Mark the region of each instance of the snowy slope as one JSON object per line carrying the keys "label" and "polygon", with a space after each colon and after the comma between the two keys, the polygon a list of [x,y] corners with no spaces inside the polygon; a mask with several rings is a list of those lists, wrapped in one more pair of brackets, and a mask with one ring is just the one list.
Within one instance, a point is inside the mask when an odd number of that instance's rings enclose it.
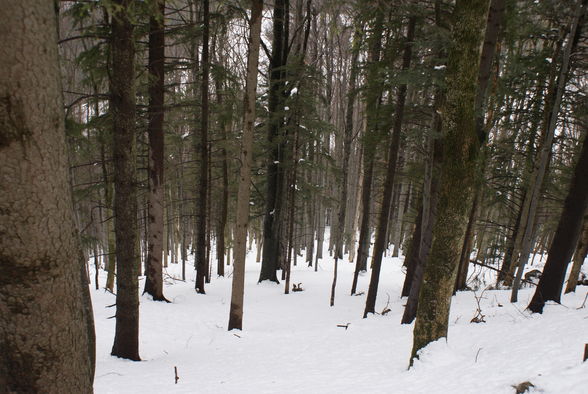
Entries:
{"label": "snowy slope", "polygon": [[[164,304],[141,297],[140,352],[143,362],[124,361],[110,356],[114,332],[114,308],[106,307],[116,302],[113,294],[92,290],[97,334],[97,366],[95,384],[95,393],[425,393],[515,393],[513,385],[526,381],[533,383],[537,393],[588,393],[588,362],[582,363],[584,344],[588,342],[588,307],[577,309],[582,303],[588,288],[581,285],[575,294],[564,296],[562,305],[548,305],[543,315],[531,315],[524,310],[532,294],[531,289],[522,289],[517,304],[508,303],[509,291],[486,291],[480,301],[486,323],[472,324],[477,304],[472,292],[459,293],[453,300],[448,341],[443,340],[429,345],[411,370],[407,370],[412,341],[412,326],[400,325],[403,302],[399,297],[404,275],[401,270],[402,259],[384,258],[376,309],[382,311],[389,300],[390,313],[361,319],[366,295],[349,296],[353,266],[345,261],[339,264],[338,290],[334,308],[328,305],[333,263],[329,257],[319,263],[319,271],[315,272],[299,259],[299,266],[293,267],[292,281],[301,284],[305,291],[283,295],[283,284],[256,284],[260,265],[254,262],[255,251],[250,251],[247,262],[243,332],[227,331],[231,278],[213,278],[205,296],[194,292],[194,273],[186,283],[168,278],[164,293],[174,303]],[[172,263],[166,273],[179,278],[180,266]],[[359,291],[367,291],[369,275],[360,278]],[[174,384],[174,366],[178,368],[179,382]],[[349,323],[348,329],[336,326]]]}

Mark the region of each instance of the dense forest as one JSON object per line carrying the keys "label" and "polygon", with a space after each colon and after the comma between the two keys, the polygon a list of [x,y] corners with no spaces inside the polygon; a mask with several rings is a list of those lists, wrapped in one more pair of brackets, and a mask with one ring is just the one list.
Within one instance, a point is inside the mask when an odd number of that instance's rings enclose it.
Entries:
{"label": "dense forest", "polygon": [[[364,305],[354,313],[367,319],[388,313],[378,308],[386,259],[400,257],[403,286],[395,296],[405,305],[395,324],[414,324],[412,351],[402,356],[411,367],[428,344],[448,335],[451,300],[460,292],[508,291],[511,303],[518,303],[521,287],[531,290],[525,313],[542,313],[547,303],[562,303],[562,293],[579,292],[588,281],[582,267],[588,251],[588,0],[352,0],[80,0],[0,2],[0,237],[0,392],[92,392],[97,353],[90,291],[115,294],[113,357],[141,361],[139,304],[161,302],[161,308],[173,307],[165,278],[190,284],[195,297],[205,297],[215,281],[230,280],[230,308],[223,329],[247,331],[246,257],[255,260],[257,283],[272,287],[275,296],[305,291],[297,273],[328,271],[328,297],[313,300],[336,309],[342,298],[352,296]],[[357,285],[363,276],[369,281],[364,290]]]}

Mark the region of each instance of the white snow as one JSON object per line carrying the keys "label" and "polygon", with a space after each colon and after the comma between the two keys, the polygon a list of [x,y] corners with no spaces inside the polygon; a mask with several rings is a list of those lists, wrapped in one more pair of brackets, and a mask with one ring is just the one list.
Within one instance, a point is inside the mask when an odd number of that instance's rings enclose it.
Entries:
{"label": "white snow", "polygon": [[[96,393],[389,393],[515,393],[513,385],[530,380],[538,393],[588,393],[588,362],[582,363],[584,344],[588,342],[588,307],[579,310],[588,288],[581,285],[575,294],[565,295],[561,305],[548,305],[542,315],[532,315],[524,310],[532,294],[532,288],[523,289],[519,295],[520,303],[510,304],[508,291],[485,291],[481,304],[486,323],[469,323],[477,310],[473,292],[461,292],[453,299],[448,341],[440,340],[426,347],[412,369],[407,370],[412,343],[413,325],[400,325],[404,301],[399,298],[403,279],[402,258],[384,258],[376,309],[381,312],[388,303],[391,313],[361,319],[366,295],[349,296],[353,267],[346,259],[340,262],[335,307],[328,307],[333,264],[326,248],[317,273],[300,258],[292,271],[292,283],[301,283],[305,291],[284,295],[283,284],[257,283],[260,264],[255,262],[255,250],[249,251],[247,263],[243,331],[227,331],[230,297],[232,267],[227,267],[228,275],[224,278],[213,277],[203,296],[195,293],[193,263],[186,264],[190,277],[186,283],[172,278],[180,278],[180,264],[170,264],[165,273],[165,294],[172,304],[154,302],[142,295],[140,310],[140,352],[143,362],[125,361],[110,356],[115,326],[114,311],[115,296],[103,290],[92,290],[97,339]],[[361,275],[358,290],[366,293],[370,275]],[[174,366],[178,368],[179,382],[174,384]],[[349,324],[347,329],[336,326]],[[141,291],[145,280],[141,276]]]}

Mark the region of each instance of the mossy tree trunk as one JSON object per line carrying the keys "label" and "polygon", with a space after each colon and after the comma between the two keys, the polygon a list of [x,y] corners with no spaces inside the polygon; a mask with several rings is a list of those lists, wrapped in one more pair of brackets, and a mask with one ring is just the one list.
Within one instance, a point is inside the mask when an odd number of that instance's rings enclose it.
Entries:
{"label": "mossy tree trunk", "polygon": [[447,336],[449,312],[464,234],[473,197],[474,180],[480,147],[480,141],[475,130],[475,105],[480,58],[480,51],[490,0],[458,0],[455,5],[451,49],[450,47],[446,75],[447,99],[441,112],[443,117],[443,159],[439,189],[438,214],[433,230],[433,242],[425,270],[422,288],[420,292],[415,326],[411,363],[417,356],[417,352],[431,342]]}

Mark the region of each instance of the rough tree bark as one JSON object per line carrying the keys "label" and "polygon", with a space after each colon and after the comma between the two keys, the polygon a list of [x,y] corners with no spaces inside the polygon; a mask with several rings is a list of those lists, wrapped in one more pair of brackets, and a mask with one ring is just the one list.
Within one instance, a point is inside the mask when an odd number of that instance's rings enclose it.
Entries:
{"label": "rough tree bark", "polygon": [[249,207],[253,141],[255,112],[255,102],[257,82],[257,75],[260,41],[263,4],[263,0],[252,0],[251,5],[250,31],[249,38],[249,50],[247,64],[247,73],[244,100],[244,107],[243,122],[244,126],[241,150],[241,162],[238,191],[235,235],[234,264],[230,312],[228,330],[237,329],[242,330],[246,249],[246,242],[249,217]]}
{"label": "rough tree bark", "polygon": [[117,278],[116,283],[117,292],[116,303],[116,325],[114,342],[111,354],[118,357],[139,361],[139,333],[138,256],[136,255],[137,229],[136,217],[137,212],[136,164],[135,111],[135,86],[134,82],[135,72],[134,68],[135,62],[134,29],[129,12],[134,0],[118,0],[114,3],[119,7],[113,8],[111,44],[112,48],[112,73],[111,80],[113,129],[114,195]]}
{"label": "rough tree bark", "polygon": [[[481,54],[480,67],[478,78],[478,88],[475,107],[476,111],[476,130],[478,137],[483,144],[487,137],[485,121],[486,116],[487,89],[492,73],[492,66],[500,32],[504,17],[505,11],[505,0],[491,0],[486,27],[484,41]],[[467,289],[467,277],[471,252],[473,247],[474,227],[479,214],[479,208],[481,196],[482,178],[486,162],[486,154],[485,151],[479,165],[479,174],[475,187],[475,194],[467,227],[460,259],[455,291]]]}
{"label": "rough tree bark", "polygon": [[167,301],[163,294],[162,262],[163,246],[163,232],[164,228],[163,215],[165,201],[164,196],[164,132],[163,128],[164,120],[164,67],[165,55],[164,18],[165,0],[158,0],[154,8],[154,14],[150,17],[149,48],[148,68],[150,77],[148,114],[149,118],[148,130],[149,142],[149,176],[150,186],[148,198],[148,249],[146,263],[146,277],[144,293],[150,294],[155,301]]}
{"label": "rough tree bark", "polygon": [[259,281],[269,280],[278,283],[276,271],[279,267],[280,243],[281,234],[280,221],[284,194],[282,190],[284,169],[280,159],[283,146],[280,136],[284,120],[284,111],[285,67],[287,59],[288,41],[287,25],[288,21],[287,11],[289,0],[276,0],[274,5],[273,22],[273,32],[272,53],[270,61],[270,85],[268,95],[268,141],[270,153],[267,166],[267,185],[264,220],[263,225],[263,250],[261,270]]}
{"label": "rough tree bark", "polygon": [[454,21],[451,47],[449,51],[446,75],[447,99],[443,109],[443,159],[439,189],[438,215],[433,230],[433,241],[421,288],[414,332],[414,340],[411,358],[411,362],[417,357],[417,352],[431,342],[447,336],[449,311],[463,238],[473,195],[474,179],[480,144],[475,128],[475,104],[480,58],[480,51],[490,0],[457,0],[454,12]]}
{"label": "rough tree bark", "polygon": [[83,256],[75,223],[68,169],[57,45],[57,28],[54,4],[43,0],[24,2],[0,1],[0,34],[5,41],[0,49],[0,132],[0,211],[0,392],[20,392],[91,393],[94,371],[94,331],[88,285],[85,276]]}

